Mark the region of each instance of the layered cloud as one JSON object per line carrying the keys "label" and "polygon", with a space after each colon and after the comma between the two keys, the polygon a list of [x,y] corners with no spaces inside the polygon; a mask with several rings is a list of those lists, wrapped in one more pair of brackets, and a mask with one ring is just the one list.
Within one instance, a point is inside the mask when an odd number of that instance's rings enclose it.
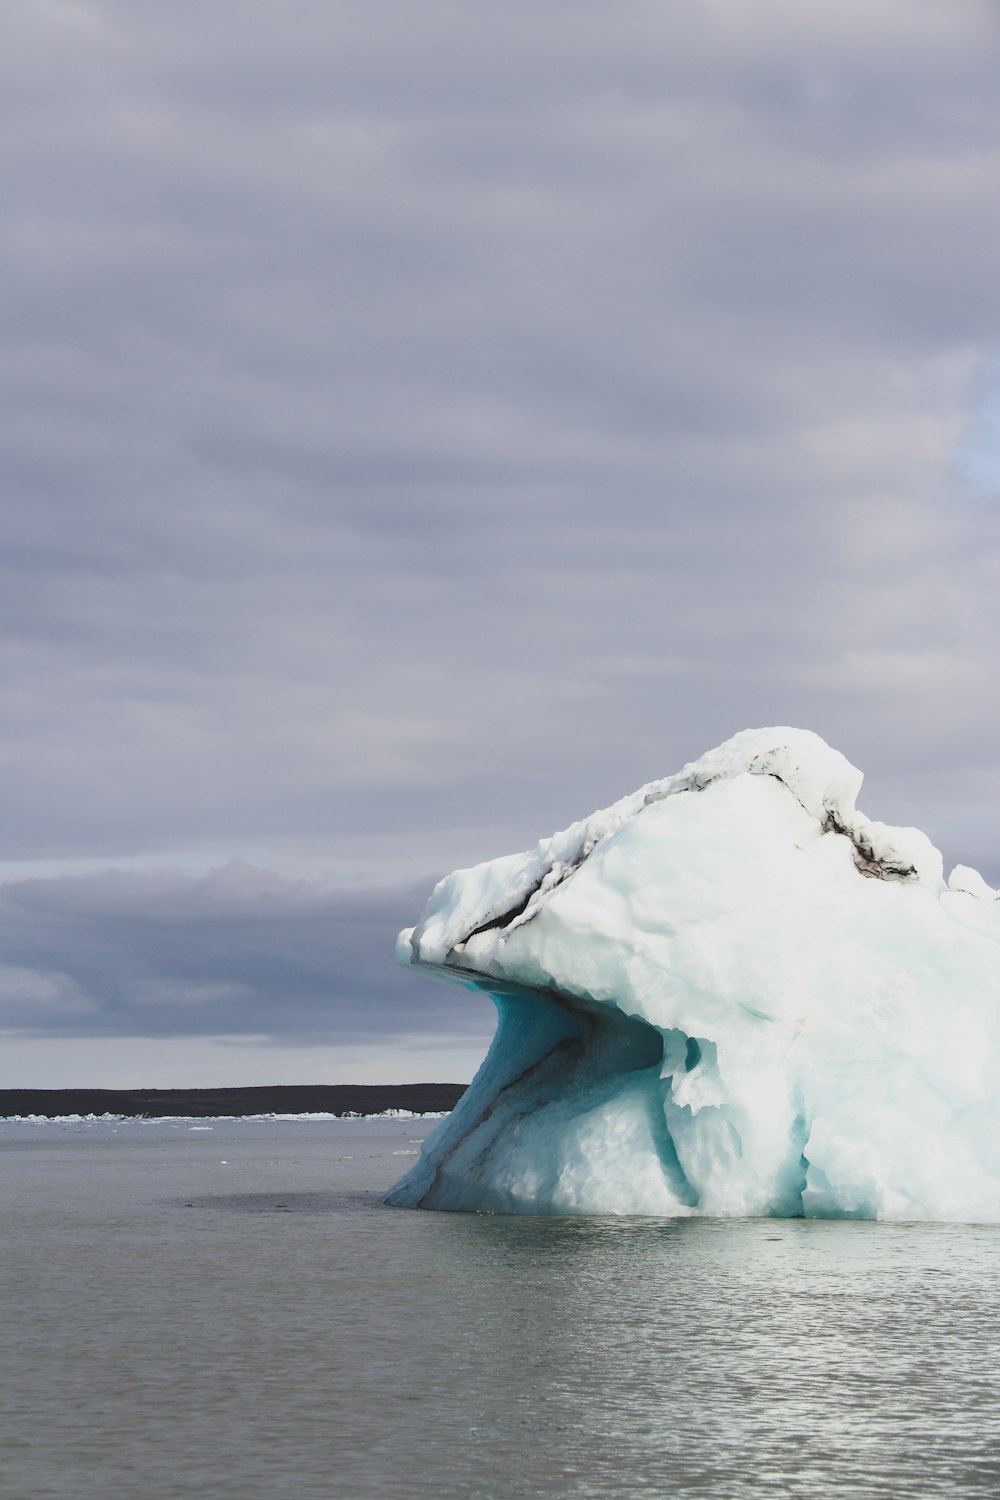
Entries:
{"label": "layered cloud", "polygon": [[[0,582],[5,657],[0,729],[5,861],[225,860],[234,855],[303,875],[322,867],[394,888],[533,839],[754,723],[813,726],[866,770],[871,815],[924,826],[948,853],[1000,875],[1000,840],[982,809],[996,804],[998,530],[990,369],[1000,336],[995,286],[1000,240],[996,13],[988,4],[856,3],[567,4],[297,4],[292,11],[251,0],[178,10],[143,0],[41,0],[6,17],[2,58],[0,431],[6,464]],[[177,985],[177,1017],[309,1011],[305,992],[340,962],[346,993],[395,995],[375,939],[321,941],[316,908],[310,977],[260,961],[272,988],[222,956]],[[132,983],[114,964],[137,932],[118,913],[92,957],[95,1027],[117,1026]],[[3,962],[29,976],[54,971],[20,916]],[[51,1017],[82,1002],[54,978],[57,996],[23,1003]],[[290,922],[284,954],[300,939],[301,906],[276,904]],[[153,925],[133,940],[165,974]]]}
{"label": "layered cloud", "polygon": [[0,887],[4,961],[0,968],[0,1031],[20,1036],[168,1038],[186,1036],[266,1039],[280,1046],[339,1046],[349,1049],[377,1042],[390,1048],[422,1036],[474,1046],[489,1038],[491,1008],[455,990],[413,985],[391,962],[396,932],[421,897],[407,889],[346,892],[321,881],[292,880],[236,861],[203,875],[109,871],[93,875],[5,882]]}

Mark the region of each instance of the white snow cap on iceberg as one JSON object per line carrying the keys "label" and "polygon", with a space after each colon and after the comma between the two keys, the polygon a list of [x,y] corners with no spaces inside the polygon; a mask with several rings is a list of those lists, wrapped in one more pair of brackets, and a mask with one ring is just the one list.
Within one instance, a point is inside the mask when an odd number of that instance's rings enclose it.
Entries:
{"label": "white snow cap on iceberg", "polygon": [[489,1056],[459,1107],[426,1142],[421,1160],[389,1197],[397,1204],[510,1211],[759,1214],[1000,1220],[1000,906],[978,873],[959,865],[945,886],[940,855],[922,832],[869,821],[856,807],[862,774],[814,733],[787,728],[745,731],[664,780],[655,781],[524,852],[453,873],[437,885],[417,926],[400,934],[399,959],[493,994],[501,1019]]}

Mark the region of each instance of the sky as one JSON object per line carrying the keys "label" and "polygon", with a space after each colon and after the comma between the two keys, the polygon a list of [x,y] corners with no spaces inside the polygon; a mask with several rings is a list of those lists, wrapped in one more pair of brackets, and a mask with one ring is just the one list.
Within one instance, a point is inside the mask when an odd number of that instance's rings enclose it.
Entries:
{"label": "sky", "polygon": [[488,1002],[396,969],[393,940],[447,870],[520,849],[750,726],[787,723],[818,731],[864,771],[868,815],[923,828],[946,854],[1000,883],[998,628],[1000,624],[1000,13],[986,0],[634,0],[425,0],[212,0],[38,0],[0,10],[0,610],[4,619],[0,695],[0,1088],[468,1080],[493,1032]]}

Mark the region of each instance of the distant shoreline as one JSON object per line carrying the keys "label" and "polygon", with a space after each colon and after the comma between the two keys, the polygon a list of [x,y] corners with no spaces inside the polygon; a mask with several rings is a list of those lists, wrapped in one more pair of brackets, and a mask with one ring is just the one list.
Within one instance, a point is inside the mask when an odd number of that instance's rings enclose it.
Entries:
{"label": "distant shoreline", "polygon": [[449,1112],[467,1088],[465,1084],[419,1083],[399,1085],[291,1085],[215,1088],[167,1089],[0,1089],[0,1118],[39,1116],[53,1118],[72,1115],[101,1115],[209,1118],[272,1114],[374,1115],[397,1109],[416,1114]]}

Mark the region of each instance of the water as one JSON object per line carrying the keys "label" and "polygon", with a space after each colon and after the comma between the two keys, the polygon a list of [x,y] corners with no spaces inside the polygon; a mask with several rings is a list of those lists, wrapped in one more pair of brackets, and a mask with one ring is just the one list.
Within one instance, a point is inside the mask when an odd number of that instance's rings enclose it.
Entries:
{"label": "water", "polygon": [[402,1121],[152,1123],[0,1124],[2,1362],[0,1366],[0,1494],[7,1500],[133,1500],[270,1500],[564,1497],[982,1496],[1000,1491],[1000,1228],[815,1222],[512,1218],[407,1212],[382,1208],[378,1196],[407,1166],[427,1123]]}

